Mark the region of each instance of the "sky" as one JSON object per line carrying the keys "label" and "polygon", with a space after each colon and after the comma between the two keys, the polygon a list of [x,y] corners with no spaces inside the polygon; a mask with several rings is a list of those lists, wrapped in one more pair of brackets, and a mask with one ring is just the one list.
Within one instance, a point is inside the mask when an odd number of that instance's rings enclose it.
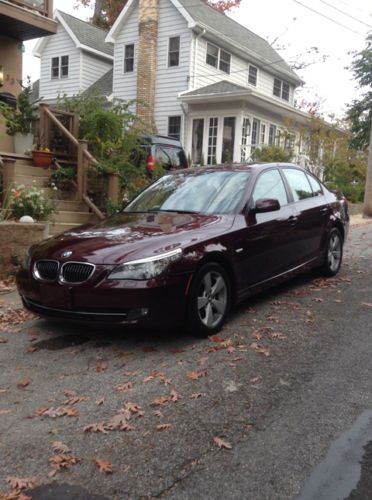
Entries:
{"label": "sky", "polygon": [[[298,101],[316,102],[320,103],[320,110],[325,116],[334,115],[338,118],[342,118],[347,104],[360,95],[349,67],[352,60],[352,54],[364,49],[367,34],[372,31],[372,0],[262,0],[258,2],[251,0],[242,0],[240,7],[228,14],[234,19],[270,43],[276,40],[274,47],[281,46],[280,54],[287,62],[296,61],[317,61],[304,69],[296,72],[306,82],[298,92]],[[34,82],[39,76],[40,68],[39,59],[32,56],[32,50],[36,42],[32,41],[25,43],[26,49],[24,56],[24,77],[29,74]],[[54,0],[54,7],[85,20],[90,16],[90,10],[86,8],[74,9],[75,0]],[[316,47],[319,54],[305,55],[311,47]]]}

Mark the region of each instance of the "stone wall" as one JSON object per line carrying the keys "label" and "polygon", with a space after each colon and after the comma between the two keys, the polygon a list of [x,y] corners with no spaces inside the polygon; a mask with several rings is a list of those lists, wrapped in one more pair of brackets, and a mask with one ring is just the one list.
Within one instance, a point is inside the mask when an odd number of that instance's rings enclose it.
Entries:
{"label": "stone wall", "polygon": [[10,274],[14,273],[17,267],[22,261],[29,247],[45,238],[46,232],[46,225],[41,223],[25,224],[14,222],[0,222],[0,279],[7,278]]}

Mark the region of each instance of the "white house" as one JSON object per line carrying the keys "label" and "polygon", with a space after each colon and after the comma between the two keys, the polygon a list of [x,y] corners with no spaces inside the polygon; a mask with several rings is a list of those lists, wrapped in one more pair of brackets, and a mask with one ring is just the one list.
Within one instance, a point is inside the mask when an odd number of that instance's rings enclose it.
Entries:
{"label": "white house", "polygon": [[73,96],[83,92],[112,70],[113,62],[113,45],[105,42],[106,31],[60,11],[55,11],[55,19],[58,23],[57,34],[41,39],[34,48],[34,55],[39,56],[41,61],[40,66],[39,97],[45,100],[54,100],[60,95]]}
{"label": "white house", "polygon": [[[195,164],[203,160],[209,164],[230,161],[238,162],[248,160],[255,148],[261,144],[273,144],[279,141],[279,132],[289,119],[292,123],[305,124],[310,116],[296,109],[294,105],[294,90],[302,81],[271,46],[263,39],[230,18],[208,6],[202,0],[129,0],[105,40],[114,44],[113,96],[119,98],[145,100],[159,134],[180,138]],[[289,137],[286,144],[293,146],[293,140]],[[153,93],[154,99],[145,99]],[[141,116],[141,108],[136,110]]]}

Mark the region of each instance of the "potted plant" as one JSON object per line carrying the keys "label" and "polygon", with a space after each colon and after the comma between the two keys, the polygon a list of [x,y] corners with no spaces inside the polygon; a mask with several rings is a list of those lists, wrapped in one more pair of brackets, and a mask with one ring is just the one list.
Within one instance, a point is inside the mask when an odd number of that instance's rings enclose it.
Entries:
{"label": "potted plant", "polygon": [[38,144],[32,151],[33,162],[36,167],[40,167],[46,169],[50,167],[53,160],[53,153],[47,148],[41,148]]}
{"label": "potted plant", "polygon": [[35,118],[33,106],[31,102],[32,88],[30,77],[28,77],[27,84],[20,93],[17,98],[17,105],[15,109],[3,103],[0,103],[0,113],[4,116],[7,132],[7,134],[14,137],[15,154],[23,154],[32,149],[33,139],[32,129]]}

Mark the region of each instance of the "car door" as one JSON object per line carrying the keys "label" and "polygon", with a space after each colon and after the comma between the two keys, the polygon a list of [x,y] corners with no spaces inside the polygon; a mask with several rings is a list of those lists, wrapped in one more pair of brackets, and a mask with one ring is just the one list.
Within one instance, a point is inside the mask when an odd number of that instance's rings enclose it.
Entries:
{"label": "car door", "polygon": [[[293,218],[292,207],[289,202],[285,185],[278,169],[274,168],[265,171],[260,174],[252,190],[248,211],[245,217],[245,227],[238,232],[235,244],[235,252],[239,263],[237,276],[239,281],[238,286],[243,291],[252,286],[280,274],[292,266],[292,262],[296,259],[292,249],[293,243]],[[254,209],[257,199],[277,199],[280,204],[280,210],[264,213],[256,213]]]}
{"label": "car door", "polygon": [[[318,255],[326,222],[328,207],[321,187],[314,177],[308,175],[303,170],[293,167],[283,167],[282,170],[293,198],[293,208],[296,219],[296,224],[294,225],[295,237],[295,245],[298,263],[302,263],[313,259]],[[310,183],[310,176],[312,180]],[[313,183],[314,189],[311,183]]]}

